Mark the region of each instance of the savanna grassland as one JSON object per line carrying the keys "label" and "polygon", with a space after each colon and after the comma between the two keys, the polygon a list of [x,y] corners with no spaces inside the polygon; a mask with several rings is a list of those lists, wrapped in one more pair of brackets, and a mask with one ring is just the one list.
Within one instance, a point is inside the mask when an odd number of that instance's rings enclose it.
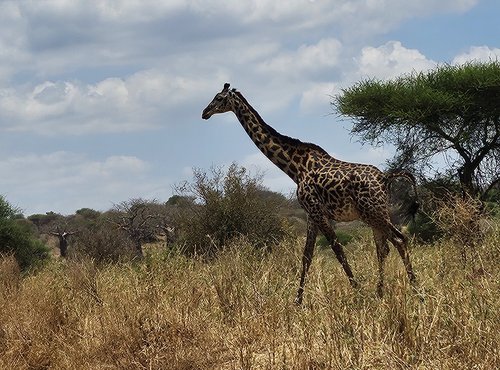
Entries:
{"label": "savanna grassland", "polygon": [[63,261],[55,259],[36,273],[22,276],[13,258],[4,256],[0,263],[0,369],[496,369],[500,367],[500,228],[496,225],[479,247],[468,251],[465,262],[457,245],[446,241],[428,245],[413,245],[412,258],[424,298],[422,303],[409,287],[399,256],[392,250],[387,262],[386,293],[382,300],[375,295],[377,268],[373,242],[367,236],[349,244],[346,250],[353,269],[362,285],[361,291],[353,292],[331,250],[319,248],[308,277],[303,307],[294,306],[293,299],[297,287],[303,240],[285,242],[271,252],[258,252],[244,241],[236,242],[209,262],[176,254],[151,250],[143,261],[98,266],[90,261]]}

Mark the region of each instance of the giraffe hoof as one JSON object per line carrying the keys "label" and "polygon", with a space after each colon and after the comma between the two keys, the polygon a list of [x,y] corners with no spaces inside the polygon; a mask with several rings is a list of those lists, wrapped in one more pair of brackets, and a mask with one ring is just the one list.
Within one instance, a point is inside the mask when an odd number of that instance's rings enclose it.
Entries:
{"label": "giraffe hoof", "polygon": [[379,283],[377,285],[377,295],[379,298],[383,298],[384,292],[384,288],[383,284]]}
{"label": "giraffe hoof", "polygon": [[418,298],[421,303],[423,303],[425,300],[424,295],[420,288],[416,286],[412,286],[412,289],[414,293]]}
{"label": "giraffe hoof", "polygon": [[356,280],[352,279],[353,280],[350,280],[351,285],[353,289],[359,290],[361,287],[361,286]]}
{"label": "giraffe hoof", "polygon": [[297,296],[294,301],[295,305],[300,306],[302,305],[302,297]]}

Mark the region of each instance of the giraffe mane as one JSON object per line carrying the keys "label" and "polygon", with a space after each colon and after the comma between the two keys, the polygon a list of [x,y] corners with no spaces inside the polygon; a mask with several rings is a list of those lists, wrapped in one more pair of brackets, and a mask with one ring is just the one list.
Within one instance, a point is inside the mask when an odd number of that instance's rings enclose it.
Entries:
{"label": "giraffe mane", "polygon": [[293,145],[302,145],[318,151],[323,153],[328,154],[322,147],[313,143],[306,142],[302,142],[301,140],[288,136],[282,134],[266,123],[260,115],[248,102],[244,96],[234,88],[231,91],[245,104],[247,105],[250,110],[257,118],[260,124],[267,127],[270,133],[273,135],[279,136],[285,143]]}

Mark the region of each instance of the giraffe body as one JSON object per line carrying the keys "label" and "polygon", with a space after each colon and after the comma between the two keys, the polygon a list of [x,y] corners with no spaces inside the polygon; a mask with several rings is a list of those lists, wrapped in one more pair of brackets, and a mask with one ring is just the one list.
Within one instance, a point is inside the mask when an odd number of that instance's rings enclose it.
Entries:
{"label": "giraffe body", "polygon": [[308,217],[307,235],[302,262],[302,272],[296,302],[301,304],[304,288],[306,275],[311,263],[317,234],[320,230],[327,239],[353,287],[358,286],[342,248],[332,227],[330,221],[351,221],[359,219],[365,222],[372,228],[376,245],[379,268],[378,294],[382,296],[384,276],[384,261],[389,251],[388,240],[396,247],[403,261],[410,281],[414,284],[415,278],[406,247],[406,237],[390,222],[387,190],[389,182],[396,177],[403,177],[409,180],[415,185],[415,181],[412,175],[405,172],[385,173],[370,165],[341,161],[332,157],[318,145],[308,143],[280,134],[265,122],[239,91],[229,89],[229,84],[225,84],[223,89],[203,111],[202,118],[207,119],[214,114],[233,111],[247,133],[261,151],[265,155],[297,184],[297,196],[300,204],[306,212]]}

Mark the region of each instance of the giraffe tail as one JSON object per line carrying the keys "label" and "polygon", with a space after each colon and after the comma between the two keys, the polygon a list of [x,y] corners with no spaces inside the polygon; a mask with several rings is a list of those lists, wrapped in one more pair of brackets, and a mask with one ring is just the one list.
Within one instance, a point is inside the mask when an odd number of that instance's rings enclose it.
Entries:
{"label": "giraffe tail", "polygon": [[413,188],[415,194],[415,198],[408,207],[407,214],[412,217],[413,220],[415,220],[415,216],[421,204],[418,201],[418,194],[416,180],[413,174],[407,171],[394,171],[390,172],[384,173],[386,184],[389,185],[393,180],[397,178],[401,178],[405,179],[410,182]]}

